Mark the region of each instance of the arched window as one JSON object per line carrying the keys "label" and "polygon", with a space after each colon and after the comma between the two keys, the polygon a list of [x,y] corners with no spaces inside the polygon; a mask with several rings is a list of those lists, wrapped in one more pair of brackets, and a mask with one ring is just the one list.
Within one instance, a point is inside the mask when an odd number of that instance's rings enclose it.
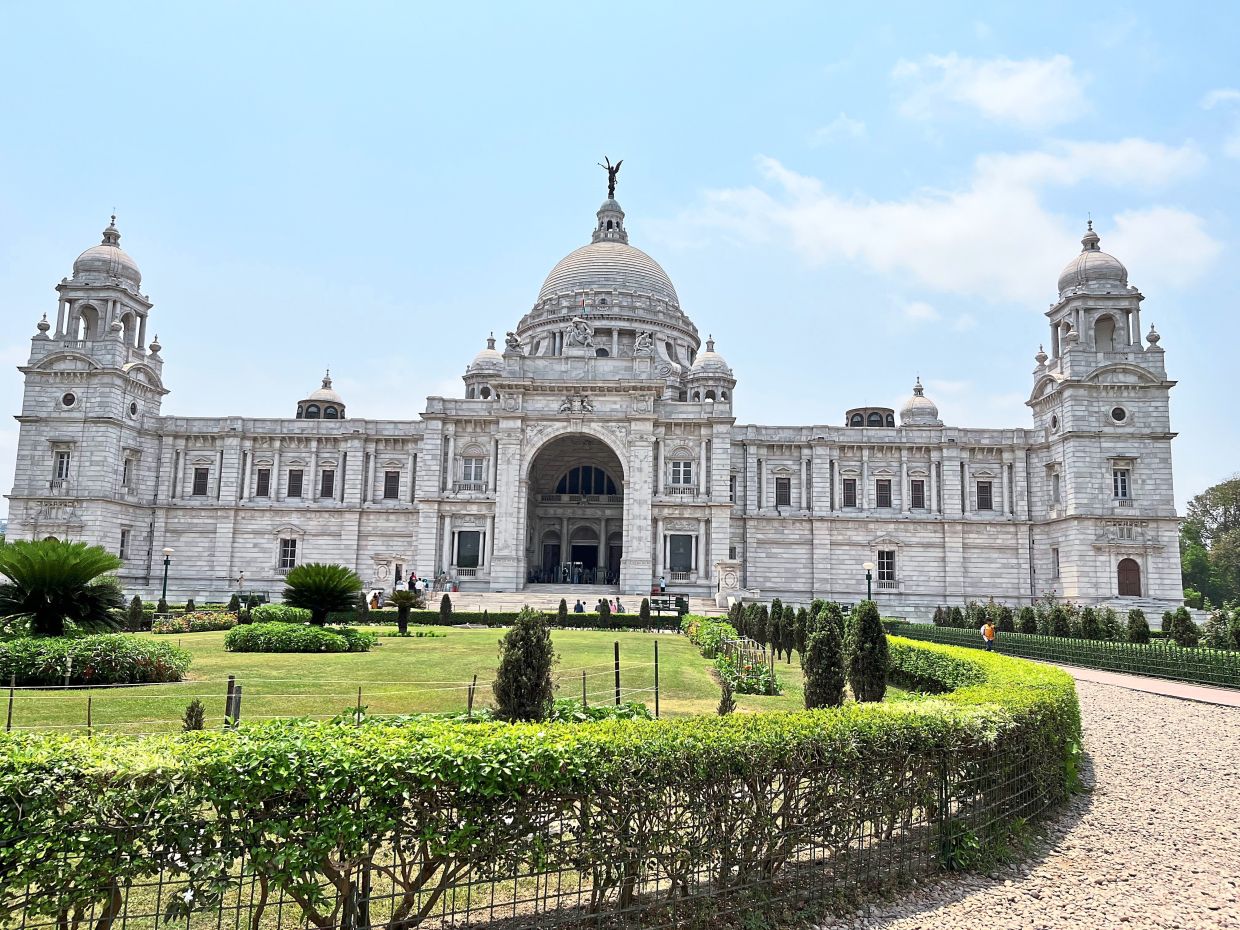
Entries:
{"label": "arched window", "polygon": [[296,418],[304,418],[304,412],[303,405],[299,404],[297,408]]}
{"label": "arched window", "polygon": [[881,427],[883,424],[883,418],[882,414],[875,412],[871,412],[868,416],[866,425],[869,427]]}
{"label": "arched window", "polygon": [[596,357],[608,357],[610,353],[609,354],[609,350],[603,347],[596,347]]}
{"label": "arched window", "polygon": [[616,485],[612,478],[600,468],[592,466],[576,466],[563,475],[556,486],[556,494],[611,495],[617,494]]}
{"label": "arched window", "polygon": [[890,414],[886,414],[886,426],[890,427],[894,427],[895,425],[894,415],[889,413]]}
{"label": "arched window", "polygon": [[708,400],[713,401],[716,399],[714,390],[707,390],[705,394],[705,399]]}
{"label": "arched window", "polygon": [[323,419],[339,419],[338,409],[333,406],[328,406],[324,408]]}
{"label": "arched window", "polygon": [[692,394],[692,399],[695,403],[701,401],[701,393],[698,391],[694,391]]}
{"label": "arched window", "polygon": [[489,399],[491,396],[491,389],[485,385],[480,388],[479,395],[482,399]]}
{"label": "arched window", "polygon": [[720,400],[727,402],[728,398],[728,392],[725,390],[720,390]]}
{"label": "arched window", "polygon": [[679,390],[677,397],[677,400],[682,402],[687,401],[688,397],[687,391],[683,390]]}
{"label": "arched window", "polygon": [[613,223],[610,219],[606,223],[606,229],[610,231],[613,227]]}
{"label": "arched window", "polygon": [[1115,339],[1116,331],[1115,320],[1111,315],[1102,315],[1096,320],[1094,328],[1094,339],[1096,351],[1111,352],[1116,350]]}
{"label": "arched window", "polygon": [[310,404],[306,406],[305,413],[305,418],[310,419],[316,419],[320,418],[320,407],[316,404]]}
{"label": "arched window", "polygon": [[852,416],[849,425],[853,427],[860,427],[864,426],[864,418],[862,414],[858,413]]}
{"label": "arched window", "polygon": [[92,305],[85,305],[79,309],[77,336],[77,340],[88,340],[98,337],[98,326],[99,318],[98,311]]}
{"label": "arched window", "polygon": [[471,386],[467,388],[466,395],[467,399],[476,399],[476,387]]}

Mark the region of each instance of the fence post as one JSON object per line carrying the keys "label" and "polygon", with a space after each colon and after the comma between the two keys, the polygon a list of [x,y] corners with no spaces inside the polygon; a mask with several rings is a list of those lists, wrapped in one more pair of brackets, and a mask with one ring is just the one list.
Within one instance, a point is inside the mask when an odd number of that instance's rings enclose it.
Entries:
{"label": "fence post", "polygon": [[224,714],[224,728],[228,729],[232,711],[233,698],[235,687],[235,675],[229,675],[227,681],[226,698]]}
{"label": "fence post", "polygon": [[67,689],[69,686],[72,668],[72,657],[67,660],[63,683],[63,687]]}
{"label": "fence post", "polygon": [[16,676],[14,672],[11,674],[8,698],[6,725],[6,732],[10,732],[12,728],[12,724],[14,700]]}
{"label": "fence post", "polygon": [[657,720],[660,716],[659,661],[659,644],[657,638],[654,642],[654,686],[655,716]]}
{"label": "fence post", "polygon": [[621,701],[620,642],[615,640],[614,645],[614,674],[615,696],[615,705],[620,707]]}
{"label": "fence post", "polygon": [[242,694],[242,684],[236,684],[233,694],[234,712],[232,718],[234,728],[239,721],[241,716]]}
{"label": "fence post", "polygon": [[468,719],[472,720],[472,715],[476,689],[477,677],[474,673],[472,681],[468,689],[467,700],[467,715]]}
{"label": "fence post", "polygon": [[362,720],[362,688],[359,684],[358,691],[355,718],[355,724],[360,727]]}
{"label": "fence post", "polygon": [[587,688],[587,680],[586,682],[587,674],[584,668],[581,673],[582,685],[582,700],[583,710],[588,707]]}
{"label": "fence post", "polygon": [[92,706],[93,702],[93,696],[88,694],[87,711],[86,715],[87,723],[88,737],[93,736]]}

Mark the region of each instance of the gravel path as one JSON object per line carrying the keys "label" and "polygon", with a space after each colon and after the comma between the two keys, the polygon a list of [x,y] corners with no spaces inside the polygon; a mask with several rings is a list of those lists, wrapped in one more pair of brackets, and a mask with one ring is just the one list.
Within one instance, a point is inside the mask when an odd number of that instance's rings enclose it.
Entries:
{"label": "gravel path", "polygon": [[1094,789],[1073,799],[1062,813],[1038,826],[1043,836],[1029,859],[987,874],[953,877],[905,890],[891,903],[880,902],[851,918],[822,925],[823,929],[876,928],[883,930],[1085,930],[1240,929],[1240,709],[1202,704],[1087,682],[1077,682],[1088,754],[1083,780]]}

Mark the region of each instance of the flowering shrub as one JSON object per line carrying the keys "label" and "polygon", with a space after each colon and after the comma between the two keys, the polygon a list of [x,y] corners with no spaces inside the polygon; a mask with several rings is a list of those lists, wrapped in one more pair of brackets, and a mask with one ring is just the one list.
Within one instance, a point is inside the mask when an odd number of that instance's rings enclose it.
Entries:
{"label": "flowering shrub", "polygon": [[761,663],[743,663],[723,654],[715,658],[715,667],[721,679],[729,684],[733,692],[740,694],[776,695],[781,693],[779,682],[768,665]]}
{"label": "flowering shrub", "polygon": [[303,653],[335,653],[368,651],[379,641],[374,633],[347,628],[329,628],[287,623],[255,623],[233,627],[225,637],[225,649],[234,652]]}
{"label": "flowering shrub", "polygon": [[125,634],[106,634],[72,637],[23,637],[0,641],[0,680],[7,683],[14,674],[17,684],[26,686],[63,685],[68,671],[70,685],[146,684],[181,681],[189,669],[191,658],[189,653],[168,643],[161,643]]}
{"label": "flowering shrub", "polygon": [[238,623],[236,614],[216,611],[197,611],[174,617],[160,618],[154,621],[151,628],[152,632],[158,634],[191,633],[230,630]]}

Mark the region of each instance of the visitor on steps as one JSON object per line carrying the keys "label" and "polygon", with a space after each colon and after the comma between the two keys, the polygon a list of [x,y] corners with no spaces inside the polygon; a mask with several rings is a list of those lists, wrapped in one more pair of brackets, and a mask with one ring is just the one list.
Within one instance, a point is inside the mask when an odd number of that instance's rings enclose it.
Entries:
{"label": "visitor on steps", "polygon": [[575,602],[574,611],[576,613],[584,613],[584,603],[579,599]]}
{"label": "visitor on steps", "polygon": [[995,625],[988,619],[981,629],[981,635],[985,642],[985,649],[988,651],[993,651],[996,635]]}

